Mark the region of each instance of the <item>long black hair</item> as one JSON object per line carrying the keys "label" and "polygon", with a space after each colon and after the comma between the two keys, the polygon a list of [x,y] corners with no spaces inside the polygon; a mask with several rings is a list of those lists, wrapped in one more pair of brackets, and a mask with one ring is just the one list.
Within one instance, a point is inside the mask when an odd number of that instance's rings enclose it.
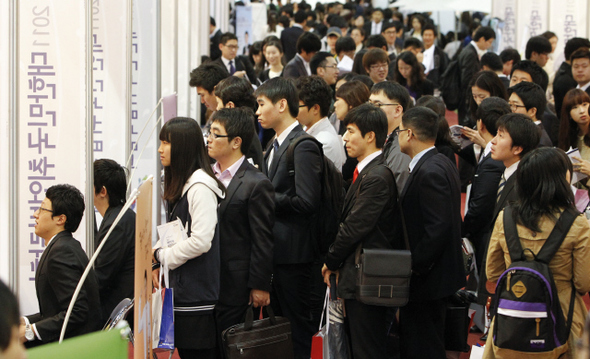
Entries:
{"label": "long black hair", "polygon": [[556,221],[556,214],[563,210],[574,206],[574,196],[566,177],[567,172],[573,173],[572,163],[564,151],[556,148],[542,147],[527,153],[520,161],[516,174],[516,189],[518,200],[514,206],[515,220],[534,232],[540,232],[539,222],[542,216],[548,216]]}
{"label": "long black hair", "polygon": [[411,83],[409,87],[413,91],[419,91],[422,85],[426,78],[424,71],[423,65],[418,61],[416,57],[413,53],[409,51],[405,51],[400,54],[396,59],[396,63],[395,67],[394,76],[395,81],[399,83],[404,86],[408,85],[407,84],[407,80],[403,77],[398,68],[399,61],[402,60],[408,65],[412,67],[412,70],[410,78]]}
{"label": "long black hair", "polygon": [[201,169],[213,178],[221,189],[225,190],[224,186],[215,176],[211,166],[204,140],[203,134],[197,122],[191,118],[181,117],[176,117],[167,122],[162,128],[159,135],[160,141],[165,141],[170,143],[170,166],[164,167],[164,188],[163,199],[171,203],[176,203],[182,195],[182,189],[186,182],[196,170]]}
{"label": "long black hair", "polygon": [[473,97],[472,92],[472,87],[477,86],[477,87],[490,93],[490,97],[498,97],[508,101],[508,95],[505,87],[497,74],[492,71],[480,71],[474,75],[469,84],[468,90],[470,113],[472,118],[475,122],[477,119],[476,113],[478,106]]}
{"label": "long black hair", "polygon": [[[566,94],[563,101],[561,117],[558,143],[558,147],[565,151],[569,150],[570,146],[575,148],[578,147],[578,139],[579,129],[578,125],[571,117],[571,111],[574,106],[583,104],[584,103],[590,103],[590,97],[584,90],[578,89],[571,89]],[[583,138],[584,144],[590,147],[590,137],[587,133]]]}

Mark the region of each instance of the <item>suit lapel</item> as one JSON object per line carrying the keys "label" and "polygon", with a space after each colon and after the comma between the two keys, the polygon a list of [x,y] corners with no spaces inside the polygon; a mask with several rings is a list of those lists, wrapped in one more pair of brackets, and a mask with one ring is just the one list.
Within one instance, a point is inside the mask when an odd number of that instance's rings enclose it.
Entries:
{"label": "suit lapel", "polygon": [[354,205],[356,198],[357,192],[361,183],[363,179],[370,171],[374,167],[382,163],[383,161],[383,155],[381,154],[368,163],[359,174],[356,181],[350,186],[346,195],[344,204],[343,209],[342,218],[346,218],[346,217]]}
{"label": "suit lapel", "polygon": [[235,175],[230,182],[229,186],[228,186],[224,200],[221,201],[218,211],[218,218],[222,218],[228,204],[231,200],[233,196],[242,183],[242,179],[248,166],[248,162],[245,158]]}
{"label": "suit lapel", "polygon": [[404,200],[403,199],[408,189],[412,184],[414,175],[418,172],[421,166],[430,158],[438,153],[437,149],[433,149],[425,153],[415,166],[410,174],[402,191],[400,196],[400,200]]}
{"label": "suit lapel", "polygon": [[506,206],[506,199],[512,190],[514,189],[515,183],[516,174],[514,173],[506,182],[502,191],[502,193],[495,207],[494,213],[494,217],[492,218],[497,218],[497,216],[502,209]]}
{"label": "suit lapel", "polygon": [[302,73],[307,75],[307,71],[305,65],[302,60],[298,56],[297,59],[298,63],[301,73]]}
{"label": "suit lapel", "polygon": [[37,269],[35,276],[35,280],[37,281],[38,276],[40,273],[41,268],[42,269],[44,265],[49,252],[56,242],[61,238],[70,233],[64,230],[56,235],[50,242],[48,246],[45,249],[42,254],[38,264]]}
{"label": "suit lapel", "polygon": [[271,163],[269,166],[269,179],[273,179],[276,173],[278,163],[283,154],[285,153],[291,142],[295,137],[296,133],[302,131],[302,127],[298,124],[297,126],[293,128],[283,143],[281,144],[277,153],[273,154],[273,158]]}

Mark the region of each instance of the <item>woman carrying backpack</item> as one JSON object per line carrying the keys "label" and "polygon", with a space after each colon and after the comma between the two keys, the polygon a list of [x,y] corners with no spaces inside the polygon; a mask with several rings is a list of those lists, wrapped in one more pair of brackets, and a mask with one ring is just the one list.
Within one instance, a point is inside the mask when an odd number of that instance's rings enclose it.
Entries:
{"label": "woman carrying backpack", "polygon": [[[571,161],[562,150],[547,147],[537,149],[524,156],[519,165],[516,174],[516,189],[519,200],[503,211],[511,211],[516,225],[518,239],[527,261],[532,261],[534,252],[538,259],[542,246],[551,244],[547,240],[554,227],[568,232],[563,241],[549,262],[548,266],[552,274],[563,315],[567,321],[572,294],[575,292],[573,316],[568,340],[569,348],[562,358],[574,358],[574,341],[581,336],[587,311],[582,298],[590,289],[590,226],[588,220],[576,211],[574,205],[574,198],[570,185],[572,169]],[[515,270],[504,272],[512,264],[511,251],[514,255],[514,247],[509,251],[507,241],[509,226],[505,232],[504,213],[498,215],[488,248],[486,271],[489,281],[494,282],[499,281],[496,290],[500,305],[491,327],[485,349],[483,358],[510,357],[526,358],[528,353],[535,353],[533,358],[556,358],[565,348],[547,351],[549,341],[558,336],[552,332],[548,341],[541,339],[544,331],[548,331],[549,326],[545,325],[547,319],[551,320],[551,314],[544,318],[545,312],[536,305],[545,303],[529,303],[517,302],[526,298],[527,286],[531,296],[533,286],[514,279]],[[524,339],[527,350],[516,351],[499,347],[499,339],[501,331],[509,332],[516,329],[513,325],[503,326],[497,323],[502,313],[512,317],[513,323],[529,320],[534,338],[535,321],[537,338]],[[568,231],[566,226],[555,226],[558,219],[567,210],[576,214],[572,217],[573,223]],[[527,334],[522,332],[509,334],[518,341]],[[514,293],[513,300],[501,301],[510,290]],[[506,302],[512,306],[512,313],[507,308]],[[529,309],[530,316],[522,315]],[[545,351],[547,355],[541,356],[540,351]],[[498,332],[493,332],[496,324]]]}

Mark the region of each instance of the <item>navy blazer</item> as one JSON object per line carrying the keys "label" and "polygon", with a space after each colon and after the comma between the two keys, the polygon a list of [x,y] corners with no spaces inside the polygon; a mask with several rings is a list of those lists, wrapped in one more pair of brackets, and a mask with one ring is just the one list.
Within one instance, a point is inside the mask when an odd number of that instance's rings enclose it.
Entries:
{"label": "navy blazer", "polygon": [[[272,182],[275,192],[275,224],[273,229],[275,242],[274,253],[274,264],[283,264],[309,263],[316,259],[315,250],[317,239],[313,218],[320,206],[321,194],[321,171],[323,158],[320,149],[314,141],[304,141],[297,145],[294,152],[294,164],[295,172],[293,177],[288,173],[286,151],[293,140],[305,134],[299,123],[288,135],[279,148],[278,153],[273,154],[272,164],[267,163],[271,150],[266,150],[264,172]],[[272,148],[272,142],[269,142],[269,148]]]}
{"label": "navy blazer", "polygon": [[401,203],[406,223],[408,237],[412,253],[412,266],[413,270],[410,287],[410,300],[418,302],[439,299],[449,296],[465,285],[465,275],[462,252],[461,227],[461,194],[459,176],[455,165],[445,156],[432,149],[424,154],[412,171],[400,196]]}
{"label": "navy blazer", "polygon": [[[73,238],[71,232],[64,230],[56,235],[45,249],[39,261],[35,277],[35,285],[40,312],[27,317],[31,324],[35,324],[43,343],[58,341],[67,310],[76,287],[88,263],[88,259],[79,242]],[[65,338],[77,336],[98,330],[102,327],[101,318],[101,311],[98,287],[94,271],[91,269],[75,303],[66,331]]]}

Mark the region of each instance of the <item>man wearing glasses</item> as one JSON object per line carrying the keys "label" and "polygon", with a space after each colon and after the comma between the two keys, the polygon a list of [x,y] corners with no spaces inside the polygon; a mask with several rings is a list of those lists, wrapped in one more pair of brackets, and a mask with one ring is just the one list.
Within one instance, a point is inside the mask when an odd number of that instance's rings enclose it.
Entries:
{"label": "man wearing glasses", "polygon": [[386,142],[383,148],[383,155],[387,166],[393,171],[397,186],[401,190],[404,186],[409,174],[407,170],[411,159],[408,155],[401,152],[400,149],[396,129],[398,129],[402,119],[405,110],[409,108],[410,102],[410,96],[406,88],[399,84],[393,82],[385,81],[376,84],[372,87],[369,102],[374,105],[379,107],[386,114],[388,125]]}
{"label": "man wearing glasses", "polygon": [[339,75],[339,71],[336,60],[332,54],[327,52],[317,52],[312,58],[310,62],[310,66],[312,75],[317,75],[323,79],[330,86],[335,84]]}
{"label": "man wearing glasses", "polygon": [[[27,347],[31,347],[59,340],[65,315],[76,287],[88,263],[88,258],[80,244],[72,235],[78,228],[85,208],[83,195],[73,186],[63,184],[50,187],[46,193],[46,197],[33,215],[35,219],[35,234],[44,240],[45,249],[39,261],[35,277],[35,283],[40,313],[21,318],[21,337]],[[64,338],[73,337],[100,329],[101,311],[98,286],[94,271],[91,269],[75,303]]]}
{"label": "man wearing glasses", "polygon": [[379,48],[370,49],[363,57],[362,60],[363,66],[368,75],[375,84],[386,80],[389,72],[389,64],[390,60],[386,52]]}
{"label": "man wearing glasses", "polygon": [[536,124],[541,134],[541,138],[539,143],[539,147],[543,147],[545,146],[552,147],[553,145],[551,139],[544,128],[542,122],[536,117],[542,115],[546,105],[546,100],[543,89],[538,84],[531,82],[521,82],[508,89],[509,99],[509,105],[513,113],[518,113],[526,115]]}
{"label": "man wearing glasses", "polygon": [[241,56],[237,56],[238,48],[239,50],[238,41],[236,35],[231,33],[226,33],[221,36],[219,47],[222,56],[214,61],[226,69],[229,75],[234,76],[242,77],[246,76],[252,84],[257,84],[257,80],[255,72],[249,61]]}

